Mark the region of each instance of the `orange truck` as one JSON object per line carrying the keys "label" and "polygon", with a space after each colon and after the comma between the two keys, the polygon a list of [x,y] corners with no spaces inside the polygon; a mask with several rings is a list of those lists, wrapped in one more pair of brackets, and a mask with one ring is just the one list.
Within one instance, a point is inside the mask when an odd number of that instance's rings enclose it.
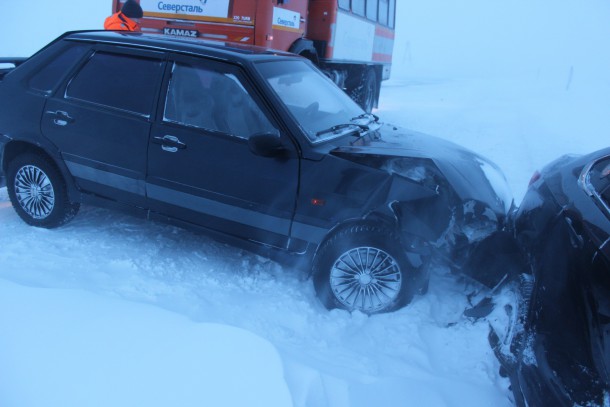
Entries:
{"label": "orange truck", "polygon": [[[390,76],[394,38],[396,0],[138,0],[145,14],[140,21],[143,31],[254,45],[291,52],[306,57],[314,63],[368,112],[378,105],[381,82]],[[124,1],[113,0],[113,12],[119,11]]]}

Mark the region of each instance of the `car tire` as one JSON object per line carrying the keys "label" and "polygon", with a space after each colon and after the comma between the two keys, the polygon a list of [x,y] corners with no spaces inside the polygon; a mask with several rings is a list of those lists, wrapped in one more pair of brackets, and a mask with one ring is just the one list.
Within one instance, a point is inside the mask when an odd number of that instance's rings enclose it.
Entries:
{"label": "car tire", "polygon": [[29,225],[46,228],[54,228],[69,222],[78,212],[80,205],[69,200],[65,181],[56,165],[48,158],[40,154],[32,153],[26,153],[15,158],[8,164],[7,179],[7,188],[10,200],[18,215]]}
{"label": "car tire", "polygon": [[328,309],[338,308],[370,314],[393,311],[411,301],[415,292],[415,268],[409,261],[396,235],[385,227],[369,224],[360,224],[347,227],[337,232],[321,245],[314,260],[313,279],[317,296]]}

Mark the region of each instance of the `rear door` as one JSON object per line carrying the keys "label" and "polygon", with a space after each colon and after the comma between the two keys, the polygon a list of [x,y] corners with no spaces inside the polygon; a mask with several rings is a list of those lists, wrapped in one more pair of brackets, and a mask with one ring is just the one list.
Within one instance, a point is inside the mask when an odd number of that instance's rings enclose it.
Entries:
{"label": "rear door", "polygon": [[[159,119],[153,124],[148,156],[147,192],[152,210],[234,236],[278,247],[287,247],[297,194],[299,161],[296,149],[290,139],[283,134],[271,111],[244,72],[235,65],[198,58],[174,56],[168,65],[165,84],[162,91],[166,101],[160,104]],[[253,154],[248,145],[249,136],[256,133],[280,133],[286,152],[280,157],[263,157]]]}
{"label": "rear door", "polygon": [[42,121],[42,131],[59,149],[71,173],[84,191],[134,205],[143,206],[145,202],[145,177],[148,141],[154,107],[158,97],[165,62],[163,53],[140,50],[118,50],[113,47],[99,46],[68,82],[47,101]]}

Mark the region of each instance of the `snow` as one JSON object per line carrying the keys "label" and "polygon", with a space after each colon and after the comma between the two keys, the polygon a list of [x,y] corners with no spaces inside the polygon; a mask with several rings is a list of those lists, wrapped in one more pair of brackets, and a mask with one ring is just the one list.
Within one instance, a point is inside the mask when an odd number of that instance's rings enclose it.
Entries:
{"label": "snow", "polygon": [[[498,364],[487,342],[488,322],[467,320],[462,313],[478,287],[440,267],[434,270],[429,292],[398,312],[376,316],[325,310],[316,299],[312,283],[299,272],[184,230],[86,206],[70,224],[52,231],[25,226],[13,211],[4,187],[0,192],[0,406],[98,406],[234,405],[362,407],[416,405],[435,407],[511,406],[507,380],[498,375]],[[489,158],[504,171],[518,205],[535,170],[565,153],[586,153],[606,146],[610,127],[610,3],[602,0],[516,1],[463,0],[399,1],[393,78],[384,84],[378,114],[386,121],[451,140]],[[103,20],[110,12],[111,0],[86,3],[34,1],[3,3],[5,22],[0,28],[0,56],[27,56],[66,30],[102,27]]]}
{"label": "snow", "polygon": [[243,329],[212,323],[192,323],[187,317],[135,302],[95,295],[82,290],[37,288],[19,285],[0,278],[0,319],[5,327],[10,327],[10,334],[0,335],[0,406],[99,406],[172,405],[187,406],[218,405],[287,406],[291,404],[291,395],[283,380],[281,360],[275,348],[267,341]]}

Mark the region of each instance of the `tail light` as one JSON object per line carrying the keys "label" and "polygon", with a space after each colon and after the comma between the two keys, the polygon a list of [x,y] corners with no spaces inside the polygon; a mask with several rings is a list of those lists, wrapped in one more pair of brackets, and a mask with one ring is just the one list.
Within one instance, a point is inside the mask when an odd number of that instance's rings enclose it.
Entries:
{"label": "tail light", "polygon": [[541,178],[541,176],[540,172],[536,170],[532,176],[529,182],[528,187],[529,187]]}

